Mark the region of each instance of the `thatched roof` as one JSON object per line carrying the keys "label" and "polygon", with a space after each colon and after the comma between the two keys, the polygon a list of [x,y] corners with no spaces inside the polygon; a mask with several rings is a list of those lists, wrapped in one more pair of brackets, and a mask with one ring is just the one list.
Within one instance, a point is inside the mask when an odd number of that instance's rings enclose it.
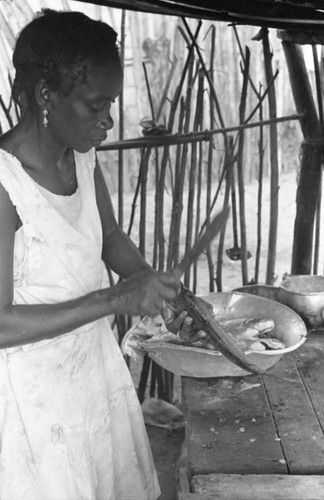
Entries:
{"label": "thatched roof", "polygon": [[314,33],[322,33],[324,28],[324,0],[184,0],[180,1],[166,0],[81,0],[82,2],[117,8],[170,15],[200,18],[231,23],[262,26],[290,31],[300,31]]}

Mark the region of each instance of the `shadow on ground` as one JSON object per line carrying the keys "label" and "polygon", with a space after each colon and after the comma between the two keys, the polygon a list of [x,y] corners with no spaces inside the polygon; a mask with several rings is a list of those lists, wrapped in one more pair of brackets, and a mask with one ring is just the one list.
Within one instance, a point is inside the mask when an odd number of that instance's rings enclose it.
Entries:
{"label": "shadow on ground", "polygon": [[181,453],[181,450],[184,439],[184,428],[176,429],[171,431],[166,429],[146,425],[152,451],[162,493],[158,500],[177,500],[177,482],[176,477],[177,467],[177,463]]}

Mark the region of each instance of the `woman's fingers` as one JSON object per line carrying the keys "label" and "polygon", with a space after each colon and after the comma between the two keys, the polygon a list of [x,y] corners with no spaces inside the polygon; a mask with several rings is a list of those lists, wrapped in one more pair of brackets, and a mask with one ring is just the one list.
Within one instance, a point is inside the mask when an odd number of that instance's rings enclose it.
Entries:
{"label": "woman's fingers", "polygon": [[161,312],[162,317],[168,330],[172,332],[173,333],[177,334],[179,330],[180,330],[185,319],[188,315],[187,311],[183,311],[178,315],[175,311],[170,304],[168,304],[163,308]]}
{"label": "woman's fingers", "polygon": [[119,312],[123,314],[136,315],[148,315],[153,316],[161,312],[166,303],[173,300],[177,295],[179,288],[179,281],[175,276],[170,273],[157,272],[152,269],[148,268],[139,270],[124,281],[116,286],[116,292],[120,294],[119,306],[121,310]]}

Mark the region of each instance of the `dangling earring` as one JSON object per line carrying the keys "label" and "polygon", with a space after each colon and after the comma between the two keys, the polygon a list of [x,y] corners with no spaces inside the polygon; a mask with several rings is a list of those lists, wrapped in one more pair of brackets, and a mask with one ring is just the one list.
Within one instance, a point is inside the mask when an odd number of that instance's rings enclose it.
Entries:
{"label": "dangling earring", "polygon": [[43,120],[42,123],[45,129],[49,124],[48,115],[48,111],[46,107],[44,108],[43,108],[42,112],[43,116]]}

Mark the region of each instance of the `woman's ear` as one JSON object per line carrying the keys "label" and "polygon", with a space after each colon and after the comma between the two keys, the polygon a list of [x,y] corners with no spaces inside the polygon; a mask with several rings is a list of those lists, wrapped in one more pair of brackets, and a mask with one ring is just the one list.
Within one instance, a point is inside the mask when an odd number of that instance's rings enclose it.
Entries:
{"label": "woman's ear", "polygon": [[42,107],[46,105],[48,102],[50,98],[51,92],[46,81],[47,80],[41,79],[36,83],[35,88],[35,98],[38,105]]}

